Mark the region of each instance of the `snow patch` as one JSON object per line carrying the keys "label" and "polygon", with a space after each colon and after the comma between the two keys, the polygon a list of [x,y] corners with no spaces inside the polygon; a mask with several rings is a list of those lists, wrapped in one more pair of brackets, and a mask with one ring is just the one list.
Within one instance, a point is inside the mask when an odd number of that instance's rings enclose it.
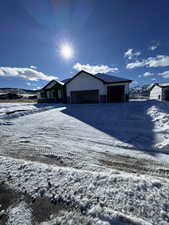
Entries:
{"label": "snow patch", "polygon": [[7,211],[8,215],[8,220],[7,225],[31,225],[32,223],[31,218],[32,220],[32,215],[31,210],[30,210],[25,202],[21,202],[15,206],[11,206]]}
{"label": "snow patch", "polygon": [[[5,172],[7,174],[4,182],[11,188],[22,193],[26,193],[34,199],[41,198],[42,195],[50,200],[52,205],[57,205],[57,203],[61,203],[65,205],[69,205],[72,209],[76,209],[76,215],[71,210],[70,214],[65,214],[60,217],[62,224],[78,224],[73,222],[78,220],[79,216],[83,219],[83,214],[88,221],[91,217],[95,224],[112,224],[113,222],[118,224],[164,224],[169,222],[168,212],[169,214],[169,184],[168,180],[154,178],[150,176],[124,173],[118,174],[114,174],[110,172],[104,173],[81,171],[69,168],[59,168],[37,163],[25,162],[21,160],[15,160],[4,157],[0,157],[0,175]],[[19,207],[20,214],[22,215],[22,211],[27,210],[26,206]],[[69,223],[65,223],[66,218],[70,219]],[[28,221],[29,219],[29,209],[28,211]],[[13,210],[11,215],[15,214]]]}

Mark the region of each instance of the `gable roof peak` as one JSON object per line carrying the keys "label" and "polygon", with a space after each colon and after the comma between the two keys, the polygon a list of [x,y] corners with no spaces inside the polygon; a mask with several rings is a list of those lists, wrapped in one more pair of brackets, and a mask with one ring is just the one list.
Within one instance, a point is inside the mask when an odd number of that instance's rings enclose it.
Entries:
{"label": "gable roof peak", "polygon": [[83,70],[80,71],[75,75],[69,79],[65,82],[65,85],[72,81],[72,80],[78,76],[82,73],[84,73],[92,77],[101,81],[101,82],[109,84],[110,83],[115,83],[132,82],[132,80],[129,80],[125,78],[117,77],[110,75],[102,73],[99,73],[95,74],[95,75]]}

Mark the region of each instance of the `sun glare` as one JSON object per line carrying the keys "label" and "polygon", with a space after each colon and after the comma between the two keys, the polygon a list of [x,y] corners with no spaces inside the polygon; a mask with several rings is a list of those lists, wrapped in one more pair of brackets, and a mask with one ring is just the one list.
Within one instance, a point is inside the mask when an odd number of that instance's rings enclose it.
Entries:
{"label": "sun glare", "polygon": [[61,52],[60,50],[62,57],[64,57],[65,59],[69,59],[73,57],[73,50],[71,46],[67,44],[63,45],[61,48]]}

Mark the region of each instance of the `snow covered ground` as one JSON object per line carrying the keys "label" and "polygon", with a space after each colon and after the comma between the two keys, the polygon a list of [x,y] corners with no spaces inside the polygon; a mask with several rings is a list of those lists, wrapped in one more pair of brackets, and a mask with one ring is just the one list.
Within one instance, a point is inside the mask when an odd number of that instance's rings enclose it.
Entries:
{"label": "snow covered ground", "polygon": [[69,105],[65,105],[21,103],[11,104],[13,103],[0,104],[0,154],[14,156],[18,158],[37,159],[42,161],[64,165],[76,168],[94,169],[95,170],[101,168],[102,164],[99,159],[108,159],[116,155],[120,155],[124,157],[132,157],[146,159],[154,161],[160,160],[166,163],[168,162],[168,156],[160,152],[169,153],[169,103],[165,102],[151,101],[135,101],[128,103],[115,104]]}
{"label": "snow covered ground", "polygon": [[[35,223],[39,225],[52,224],[102,224],[106,225],[113,224],[169,224],[169,206],[168,201],[169,179],[169,103],[154,101],[133,101],[128,103],[110,104],[72,105],[39,104],[27,103],[0,103],[0,176],[2,183],[17,192],[24,193],[34,199],[44,197],[59,204],[58,197],[65,203],[61,206],[62,210],[53,215],[49,215],[44,219]],[[8,224],[20,224],[12,221],[16,211],[17,218],[26,224],[32,224],[32,205],[23,198],[15,206],[8,206]],[[74,205],[67,208],[70,202]]]}
{"label": "snow covered ground", "polygon": [[[16,192],[24,193],[18,199],[17,204],[13,204],[8,210],[9,215],[8,224],[31,224],[31,213],[35,204],[42,198],[41,204],[37,204],[39,212],[50,213],[49,203],[53,204],[53,208],[60,206],[60,209],[45,218],[43,215],[39,215],[40,219],[36,219],[33,224],[49,225],[62,224],[76,224],[119,225],[136,224],[134,225],[159,224],[164,225],[169,223],[169,184],[167,179],[163,179],[153,178],[149,176],[136,174],[120,173],[109,172],[103,173],[78,170],[68,168],[54,167],[48,165],[28,162],[1,157],[0,160],[0,173],[4,180],[5,184]],[[31,200],[24,200],[25,196],[29,196]],[[43,212],[41,208],[44,207]]]}

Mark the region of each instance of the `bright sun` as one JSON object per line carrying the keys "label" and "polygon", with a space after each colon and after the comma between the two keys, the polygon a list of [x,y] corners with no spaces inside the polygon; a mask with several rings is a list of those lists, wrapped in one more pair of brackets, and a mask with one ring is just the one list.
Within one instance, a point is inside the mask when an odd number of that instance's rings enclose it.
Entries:
{"label": "bright sun", "polygon": [[62,56],[66,59],[69,59],[73,57],[73,50],[71,46],[67,44],[66,44],[62,46],[60,51]]}

